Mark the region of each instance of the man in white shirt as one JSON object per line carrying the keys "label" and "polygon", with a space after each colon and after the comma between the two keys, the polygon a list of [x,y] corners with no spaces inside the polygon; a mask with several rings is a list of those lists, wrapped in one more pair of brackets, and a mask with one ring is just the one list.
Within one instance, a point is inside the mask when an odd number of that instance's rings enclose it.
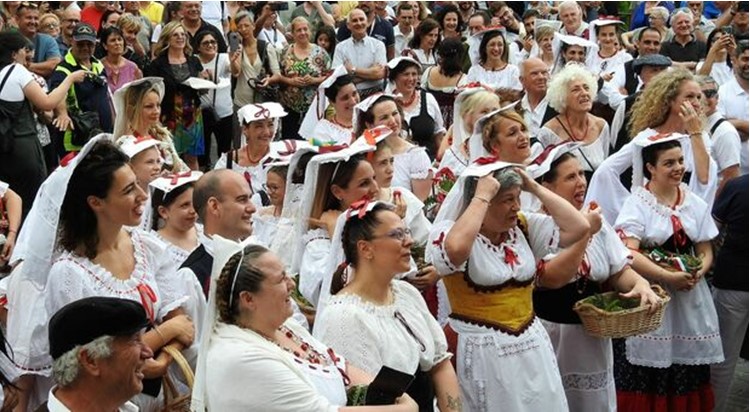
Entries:
{"label": "man in white shirt", "polygon": [[741,164],[741,174],[748,174],[748,121],[749,117],[748,72],[749,65],[748,60],[748,40],[738,42],[735,52],[732,56],[732,61],[734,74],[734,78],[721,86],[718,93],[719,98],[718,107],[718,111],[735,127],[739,134],[742,143]]}
{"label": "man in white shirt", "polygon": [[144,367],[147,360],[153,357],[153,352],[143,340],[143,332],[149,323],[144,307],[138,302],[112,297],[91,297],[72,302],[54,314],[49,323],[49,348],[53,360],[52,373],[57,385],[50,390],[47,408],[51,412],[86,411],[137,411],[138,407],[127,401],[143,390]]}
{"label": "man in white shirt", "polygon": [[414,34],[413,21],[416,12],[409,3],[401,3],[397,8],[397,20],[398,24],[394,27],[395,55],[400,56],[403,50],[408,47],[409,41],[413,38]]}
{"label": "man in white shirt", "polygon": [[519,66],[519,77],[525,91],[521,104],[524,110],[524,117],[529,129],[530,136],[535,137],[543,124],[544,116],[548,106],[546,95],[549,77],[549,69],[546,63],[538,58],[530,58],[522,62]]}
{"label": "man in white shirt", "polygon": [[202,18],[207,22],[218,29],[225,37],[229,29],[229,20],[228,9],[225,1],[209,0],[203,1]]}
{"label": "man in white shirt", "polygon": [[560,33],[584,38],[588,39],[588,33],[589,27],[587,23],[582,20],[582,10],[576,1],[566,0],[559,4],[558,9],[559,20],[562,21],[563,25],[560,30]]}
{"label": "man in white shirt", "polygon": [[367,35],[367,27],[368,21],[365,12],[355,7],[350,13],[347,20],[347,26],[351,33],[351,37],[338,44],[334,53],[332,67],[344,65],[348,73],[353,76],[362,100],[370,95],[383,90],[382,80],[385,76],[386,56],[386,49],[384,43]]}
{"label": "man in white shirt", "polygon": [[720,180],[719,186],[717,190],[717,197],[726,183],[735,177],[740,176],[740,164],[741,144],[739,135],[737,131],[722,115],[717,109],[719,101],[718,92],[718,85],[714,79],[709,76],[700,76],[699,80],[705,100],[704,111],[707,118],[706,124],[704,130],[709,133],[712,142],[711,149],[711,154],[714,160],[717,162]]}

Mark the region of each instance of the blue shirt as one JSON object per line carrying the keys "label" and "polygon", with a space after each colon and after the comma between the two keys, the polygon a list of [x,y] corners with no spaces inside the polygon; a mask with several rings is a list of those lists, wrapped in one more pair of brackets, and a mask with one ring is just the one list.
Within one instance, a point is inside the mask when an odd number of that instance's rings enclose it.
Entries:
{"label": "blue shirt", "polygon": [[44,62],[52,58],[61,58],[61,53],[57,41],[50,35],[42,33],[37,33],[34,37],[33,41],[35,50],[34,57],[34,63],[39,63]]}

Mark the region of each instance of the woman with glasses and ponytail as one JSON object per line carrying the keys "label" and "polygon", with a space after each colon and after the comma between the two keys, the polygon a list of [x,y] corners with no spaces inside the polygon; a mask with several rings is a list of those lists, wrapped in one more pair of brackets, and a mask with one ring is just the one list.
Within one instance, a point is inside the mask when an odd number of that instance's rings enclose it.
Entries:
{"label": "woman with glasses and ponytail", "polygon": [[398,398],[394,405],[359,407],[348,407],[346,390],[353,385],[369,383],[372,378],[351,364],[326,344],[316,339],[304,328],[291,319],[293,311],[290,295],[294,288],[294,282],[285,270],[284,265],[276,254],[259,245],[238,244],[216,237],[213,250],[215,257],[204,338],[201,344],[191,404],[193,410],[230,411],[259,410],[273,412],[319,411],[324,412],[355,412],[362,409],[374,412],[417,412],[417,406],[407,394]]}
{"label": "woman with glasses and ponytail", "polygon": [[[342,244],[344,261],[333,275],[331,292],[336,294],[330,298],[325,309],[316,322],[315,335],[345,357],[355,366],[374,376],[384,366],[416,376],[406,392],[418,403],[420,411],[432,411],[436,397],[440,411],[461,411],[460,391],[443,331],[428,309],[422,296],[417,289],[406,282],[395,279],[397,275],[410,270],[412,240],[410,231],[393,206],[380,202],[370,203],[365,199],[352,205],[339,220],[342,230],[337,229],[333,242]],[[348,276],[352,279],[344,286],[343,276],[347,266],[353,267]]]}

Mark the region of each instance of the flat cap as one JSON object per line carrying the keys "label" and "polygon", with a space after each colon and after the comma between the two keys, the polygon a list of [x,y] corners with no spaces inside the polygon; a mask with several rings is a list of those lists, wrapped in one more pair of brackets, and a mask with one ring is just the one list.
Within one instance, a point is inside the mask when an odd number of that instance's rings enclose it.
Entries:
{"label": "flat cap", "polygon": [[53,315],[49,323],[49,337],[50,353],[53,359],[58,358],[78,345],[85,345],[102,336],[126,336],[131,335],[146,327],[149,323],[144,309],[140,303],[131,300],[109,297],[91,297],[75,301],[65,306]]}
{"label": "flat cap", "polygon": [[641,56],[634,60],[633,64],[633,68],[635,73],[640,74],[641,70],[644,66],[664,67],[668,67],[672,66],[672,61],[669,57],[659,54],[649,54],[651,55]]}

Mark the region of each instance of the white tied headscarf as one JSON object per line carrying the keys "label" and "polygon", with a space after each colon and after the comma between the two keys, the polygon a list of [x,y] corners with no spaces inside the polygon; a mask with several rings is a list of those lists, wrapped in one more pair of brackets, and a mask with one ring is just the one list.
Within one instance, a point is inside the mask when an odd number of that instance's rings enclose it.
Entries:
{"label": "white tied headscarf", "polygon": [[325,94],[326,89],[332,86],[338,78],[342,77],[348,74],[344,65],[340,65],[334,69],[331,75],[320,84],[312,101],[300,126],[299,135],[306,139],[313,137],[317,123],[325,117],[326,108],[328,107],[329,101]]}
{"label": "white tied headscarf", "polygon": [[125,135],[133,134],[128,123],[131,119],[128,118],[125,113],[126,109],[125,97],[128,91],[132,87],[137,86],[148,82],[156,91],[159,96],[159,102],[161,102],[165,93],[165,87],[163,79],[156,77],[145,77],[140,79],[127,83],[117,90],[113,95],[113,103],[115,111],[115,115],[114,136],[119,137]]}
{"label": "white tied headscarf", "polygon": [[209,409],[206,377],[207,371],[207,355],[211,343],[213,332],[218,322],[218,316],[216,290],[216,282],[228,260],[235,254],[252,244],[256,243],[254,238],[250,237],[239,243],[214,235],[211,241],[211,249],[214,257],[210,282],[208,303],[201,333],[202,338],[199,350],[191,402],[191,412],[204,412]]}
{"label": "white tied headscarf", "polygon": [[497,114],[509,110],[514,110],[514,107],[518,104],[518,100],[497,110],[491,112],[478,119],[474,127],[472,135],[469,139],[469,148],[470,160],[472,163],[479,158],[493,156],[484,147],[482,140],[483,128],[488,120]]}

